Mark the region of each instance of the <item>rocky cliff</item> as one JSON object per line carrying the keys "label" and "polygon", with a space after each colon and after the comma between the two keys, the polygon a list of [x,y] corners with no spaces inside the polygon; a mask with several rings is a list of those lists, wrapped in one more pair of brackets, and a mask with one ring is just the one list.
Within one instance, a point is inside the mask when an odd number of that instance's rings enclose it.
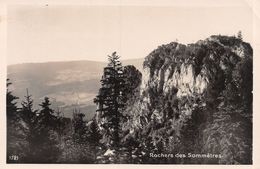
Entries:
{"label": "rocky cliff", "polygon": [[[165,153],[169,153],[220,154],[222,158],[183,158],[161,159],[166,163],[195,163],[248,164],[252,163],[252,60],[253,50],[249,44],[238,38],[218,35],[210,37],[193,44],[186,45],[175,42],[160,46],[149,54],[145,59],[143,66],[144,70],[138,91],[138,95],[132,96],[124,113],[129,115],[128,122],[124,124],[127,138],[132,137],[140,141],[143,152],[142,153],[147,155],[150,151],[160,151]],[[150,144],[154,147],[153,150],[147,150]]]}

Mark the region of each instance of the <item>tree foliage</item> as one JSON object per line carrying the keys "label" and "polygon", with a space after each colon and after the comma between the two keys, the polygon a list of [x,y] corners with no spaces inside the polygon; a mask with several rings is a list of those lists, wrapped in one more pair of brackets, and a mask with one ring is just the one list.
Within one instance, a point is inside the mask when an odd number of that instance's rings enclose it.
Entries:
{"label": "tree foliage", "polygon": [[120,124],[121,120],[123,117],[122,111],[124,107],[125,96],[124,92],[125,82],[125,78],[122,65],[118,58],[120,58],[115,52],[110,56],[108,56],[108,62],[109,60],[108,66],[104,68],[104,73],[101,80],[101,87],[99,91],[99,94],[94,101],[98,106],[97,112],[99,116],[103,119],[102,127],[105,134],[108,140],[108,146],[110,146],[117,151],[119,147],[120,141],[120,129],[121,131]]}
{"label": "tree foliage", "polygon": [[26,126],[25,125],[26,140],[28,144],[25,161],[28,162],[33,162],[33,158],[31,157],[35,156],[35,148],[37,148],[37,145],[35,144],[37,139],[37,110],[34,110],[33,107],[33,102],[32,97],[29,93],[27,88],[27,95],[25,96],[25,100],[21,102],[22,107],[20,111],[22,118]]}
{"label": "tree foliage", "polygon": [[54,110],[50,108],[51,104],[49,98],[45,97],[43,102],[40,104],[41,108],[41,109],[37,115],[37,119],[36,136],[35,142],[36,148],[34,149],[35,153],[35,156],[31,158],[36,158],[32,161],[46,163],[51,163],[55,161],[57,161],[59,153],[58,139],[58,135],[56,129],[57,129],[56,122],[57,118],[54,114]]}
{"label": "tree foliage", "polygon": [[23,151],[23,149],[27,146],[24,142],[24,137],[23,126],[21,122],[21,117],[19,113],[19,110],[17,106],[17,101],[18,97],[14,96],[12,92],[9,88],[10,87],[12,83],[7,78],[7,82],[6,101],[6,107],[7,127],[7,162],[9,163],[14,162],[18,162],[22,161],[25,155]]}

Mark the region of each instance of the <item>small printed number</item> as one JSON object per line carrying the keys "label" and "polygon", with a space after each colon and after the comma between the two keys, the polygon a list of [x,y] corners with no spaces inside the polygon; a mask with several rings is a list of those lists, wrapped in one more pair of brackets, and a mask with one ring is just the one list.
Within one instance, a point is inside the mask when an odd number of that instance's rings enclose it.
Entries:
{"label": "small printed number", "polygon": [[16,155],[10,155],[9,157],[9,161],[10,160],[16,161],[20,158]]}

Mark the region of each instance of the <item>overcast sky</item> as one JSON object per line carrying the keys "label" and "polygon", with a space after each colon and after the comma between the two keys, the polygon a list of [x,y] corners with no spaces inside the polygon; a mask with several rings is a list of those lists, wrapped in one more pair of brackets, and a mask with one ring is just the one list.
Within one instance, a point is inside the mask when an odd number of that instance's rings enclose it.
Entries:
{"label": "overcast sky", "polygon": [[159,45],[169,43],[178,39],[178,42],[187,44],[195,42],[201,39],[204,39],[213,34],[234,35],[241,29],[245,41],[252,42],[252,13],[250,7],[246,5],[226,5],[223,0],[221,6],[202,7],[180,6],[83,6],[75,5],[71,6],[57,5],[32,5],[8,6],[8,12],[7,61],[9,65],[13,64],[29,62],[64,61],[71,60],[86,60],[107,61],[107,55],[116,50],[123,59],[142,58],[146,56]]}

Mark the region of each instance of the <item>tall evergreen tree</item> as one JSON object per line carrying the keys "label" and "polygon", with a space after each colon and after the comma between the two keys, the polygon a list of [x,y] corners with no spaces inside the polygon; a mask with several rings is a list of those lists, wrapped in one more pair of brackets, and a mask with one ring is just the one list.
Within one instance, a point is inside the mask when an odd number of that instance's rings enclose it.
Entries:
{"label": "tall evergreen tree", "polygon": [[31,97],[32,97],[29,93],[27,88],[27,95],[25,96],[25,100],[21,102],[22,107],[21,110],[21,114],[22,118],[26,125],[25,134],[26,132],[26,140],[28,144],[28,147],[25,160],[27,162],[31,162],[33,155],[34,157],[35,147],[36,149],[35,141],[37,138],[36,130],[37,122],[37,110],[34,110],[33,107],[33,101]]}
{"label": "tall evergreen tree", "polygon": [[59,154],[58,140],[58,136],[56,131],[57,127],[56,122],[57,118],[54,114],[54,112],[50,107],[51,104],[48,97],[45,97],[41,105],[40,103],[41,109],[37,117],[38,124],[37,127],[37,141],[36,139],[37,148],[35,149],[36,153],[35,158],[37,158],[33,161],[37,162],[50,163],[56,162]]}
{"label": "tall evergreen tree", "polygon": [[20,146],[18,146],[21,141],[22,137],[21,128],[22,130],[22,125],[20,124],[21,120],[18,111],[16,99],[17,101],[18,97],[14,96],[12,92],[8,89],[9,87],[12,83],[7,78],[7,83],[6,101],[6,105],[7,125],[7,162],[19,162],[21,158],[22,154],[22,147]]}
{"label": "tall evergreen tree", "polygon": [[27,92],[25,98],[24,102],[23,100],[21,104],[22,105],[21,112],[22,117],[24,121],[28,124],[28,127],[32,127],[30,126],[33,125],[36,119],[37,115],[37,110],[33,110],[33,104],[32,95],[29,94],[28,89],[26,90]]}
{"label": "tall evergreen tree", "polygon": [[104,73],[101,80],[101,87],[99,91],[99,95],[95,98],[94,102],[98,105],[97,113],[103,120],[102,126],[105,132],[105,135],[109,141],[108,145],[118,153],[120,141],[120,121],[123,117],[122,112],[123,107],[124,109],[125,95],[124,90],[125,82],[125,78],[123,70],[123,66],[119,60],[120,57],[114,52],[111,56],[107,56],[109,61],[108,66],[104,68]]}
{"label": "tall evergreen tree", "polygon": [[56,127],[56,122],[57,116],[56,118],[54,110],[50,108],[51,104],[48,97],[45,97],[43,102],[40,105],[42,109],[40,111],[38,115],[39,124],[41,124],[41,127],[46,128],[46,127],[51,129],[55,129]]}

